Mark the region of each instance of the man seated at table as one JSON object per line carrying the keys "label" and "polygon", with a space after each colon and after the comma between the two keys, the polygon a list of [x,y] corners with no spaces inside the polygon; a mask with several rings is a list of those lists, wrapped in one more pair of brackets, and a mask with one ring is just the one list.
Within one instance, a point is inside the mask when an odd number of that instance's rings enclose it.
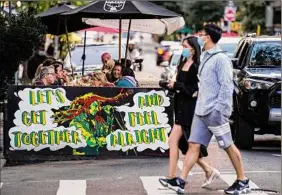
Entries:
{"label": "man seated at table", "polygon": [[111,54],[109,53],[103,53],[101,56],[101,60],[103,64],[102,70],[103,68],[104,70],[104,66],[108,63],[107,62],[112,59]]}
{"label": "man seated at table", "polygon": [[56,76],[56,80],[54,84],[56,85],[60,85],[65,86],[69,85],[70,81],[69,76],[68,78],[67,71],[65,70],[63,70],[63,64],[61,62],[57,61],[54,62],[50,65],[53,66],[55,71]]}

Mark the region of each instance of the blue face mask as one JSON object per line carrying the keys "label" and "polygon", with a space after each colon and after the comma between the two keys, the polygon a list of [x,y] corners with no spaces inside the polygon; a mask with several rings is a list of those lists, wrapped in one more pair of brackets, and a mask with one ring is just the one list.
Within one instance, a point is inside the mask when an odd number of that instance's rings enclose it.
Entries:
{"label": "blue face mask", "polygon": [[204,46],[204,43],[201,37],[198,37],[197,41],[201,48],[202,47]]}
{"label": "blue face mask", "polygon": [[183,48],[182,55],[183,57],[188,58],[191,56],[191,53],[189,49],[187,48]]}

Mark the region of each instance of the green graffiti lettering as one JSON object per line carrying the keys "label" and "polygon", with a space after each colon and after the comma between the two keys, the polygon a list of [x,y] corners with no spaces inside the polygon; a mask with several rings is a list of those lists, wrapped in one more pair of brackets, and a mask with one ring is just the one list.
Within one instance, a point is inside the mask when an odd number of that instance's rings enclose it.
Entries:
{"label": "green graffiti lettering", "polygon": [[[39,131],[38,133],[39,141],[40,144],[45,145],[46,143],[46,136],[47,136],[43,131]],[[49,136],[48,138],[48,142],[50,143]]]}
{"label": "green graffiti lettering", "polygon": [[79,141],[79,143],[83,142],[80,140],[78,132],[74,131],[72,131],[71,134],[72,139],[72,143],[77,144]]}
{"label": "green graffiti lettering", "polygon": [[135,132],[135,135],[137,143],[141,144],[142,142],[141,136],[141,132],[137,130],[133,131]]}
{"label": "green graffiti lettering", "polygon": [[48,132],[47,130],[48,144],[49,144],[53,146],[55,143],[55,134],[54,130],[49,130]]}
{"label": "green graffiti lettering", "polygon": [[30,126],[31,124],[31,122],[29,114],[27,111],[24,111],[22,114],[22,123],[27,126]]}
{"label": "green graffiti lettering", "polygon": [[11,133],[16,137],[14,137],[14,141],[15,147],[20,148],[21,146],[21,132],[19,131]]}
{"label": "green graffiti lettering", "polygon": [[135,113],[133,112],[128,112],[129,123],[131,127],[135,127],[136,124],[135,119]]}
{"label": "green graffiti lettering", "polygon": [[118,132],[118,144],[122,146],[122,148],[125,144],[124,140],[124,136],[123,133]]}
{"label": "green graffiti lettering", "polygon": [[149,112],[145,111],[143,112],[144,116],[144,123],[148,125],[152,124],[151,121],[151,120]]}
{"label": "green graffiti lettering", "polygon": [[35,132],[31,132],[30,136],[31,138],[31,144],[36,147],[40,146],[39,145],[39,141],[38,143],[39,138],[38,140],[38,134]]}
{"label": "green graffiti lettering", "polygon": [[155,111],[151,111],[151,116],[152,124],[157,125],[159,124],[157,113]]}
{"label": "green graffiti lettering", "polygon": [[45,110],[41,110],[40,112],[39,110],[40,124],[45,125],[46,125],[46,111]]}
{"label": "green graffiti lettering", "polygon": [[62,90],[58,89],[55,90],[56,99],[58,102],[63,103],[65,102],[65,98]]}
{"label": "green graffiti lettering", "polygon": [[133,137],[131,133],[125,132],[126,141],[127,145],[131,145],[130,146],[136,143],[134,141],[133,138]]}
{"label": "green graffiti lettering", "polygon": [[141,130],[141,138],[143,143],[149,144],[150,142],[147,135],[147,131],[145,130]]}
{"label": "green graffiti lettering", "polygon": [[28,133],[23,133],[21,137],[21,139],[22,143],[26,145],[30,145],[30,135],[26,134]]}
{"label": "green graffiti lettering", "polygon": [[110,142],[111,146],[115,147],[117,143],[117,136],[113,134],[111,134],[110,137]]}
{"label": "green graffiti lettering", "polygon": [[138,99],[138,107],[142,109],[143,109],[143,108],[145,104],[145,98],[141,96],[139,96]]}
{"label": "green graffiti lettering", "polygon": [[28,102],[32,105],[36,105],[35,94],[35,92],[33,91],[29,91],[29,101],[31,102]]}
{"label": "green graffiti lettering", "polygon": [[51,90],[45,90],[46,102],[47,104],[51,105],[52,103],[52,97],[53,91]]}
{"label": "green graffiti lettering", "polygon": [[38,90],[37,93],[37,100],[39,104],[44,103],[43,98],[44,97],[42,91]]}
{"label": "green graffiti lettering", "polygon": [[144,125],[144,121],[142,113],[138,112],[136,113],[137,123],[138,124],[142,126]]}

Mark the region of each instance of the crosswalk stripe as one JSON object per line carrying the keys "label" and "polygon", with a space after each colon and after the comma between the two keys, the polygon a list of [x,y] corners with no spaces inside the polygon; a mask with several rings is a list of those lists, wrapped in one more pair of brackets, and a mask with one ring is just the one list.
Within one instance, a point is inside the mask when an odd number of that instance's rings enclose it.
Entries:
{"label": "crosswalk stripe", "polygon": [[179,169],[182,170],[183,166],[183,161],[180,160],[179,159],[177,164]]}
{"label": "crosswalk stripe", "polygon": [[[233,184],[237,177],[236,174],[221,174],[221,176],[220,176],[222,180],[228,184],[230,187]],[[259,188],[255,183],[250,180],[249,183],[250,188],[253,189],[259,189]],[[253,193],[248,193],[248,195],[258,195],[256,194],[263,195],[267,195],[267,193],[260,193],[262,192],[258,193],[252,192]]]}
{"label": "crosswalk stripe", "polygon": [[0,190],[2,188],[3,184],[1,181],[0,186]]}
{"label": "crosswalk stripe", "polygon": [[159,195],[176,194],[172,190],[168,190],[170,189],[164,187],[159,183],[158,179],[160,178],[164,178],[164,176],[141,176],[140,178],[142,182],[143,186],[147,193],[147,195]]}
{"label": "crosswalk stripe", "polygon": [[59,187],[56,195],[86,195],[86,180],[60,180]]}
{"label": "crosswalk stripe", "polygon": [[[178,167],[180,170],[180,172],[183,168],[183,161],[179,160],[178,159],[178,164],[177,162]],[[190,171],[188,175],[190,176],[194,174]]]}
{"label": "crosswalk stripe", "polygon": [[277,157],[281,157],[281,154],[272,154],[272,155]]}

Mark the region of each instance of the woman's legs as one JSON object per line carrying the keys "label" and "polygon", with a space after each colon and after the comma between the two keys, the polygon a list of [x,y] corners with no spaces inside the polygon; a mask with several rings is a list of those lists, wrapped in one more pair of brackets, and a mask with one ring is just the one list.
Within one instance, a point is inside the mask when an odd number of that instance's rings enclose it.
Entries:
{"label": "woman's legs", "polygon": [[168,177],[171,178],[177,177],[176,176],[177,168],[177,164],[179,157],[179,151],[178,144],[179,146],[179,141],[183,133],[182,134],[182,129],[180,125],[174,124],[173,128],[168,141],[170,149],[169,150],[169,173]]}
{"label": "woman's legs", "polygon": [[208,163],[203,160],[203,158],[199,158],[197,162],[198,165],[204,170],[206,174],[206,178],[209,178],[211,176],[213,169]]}

